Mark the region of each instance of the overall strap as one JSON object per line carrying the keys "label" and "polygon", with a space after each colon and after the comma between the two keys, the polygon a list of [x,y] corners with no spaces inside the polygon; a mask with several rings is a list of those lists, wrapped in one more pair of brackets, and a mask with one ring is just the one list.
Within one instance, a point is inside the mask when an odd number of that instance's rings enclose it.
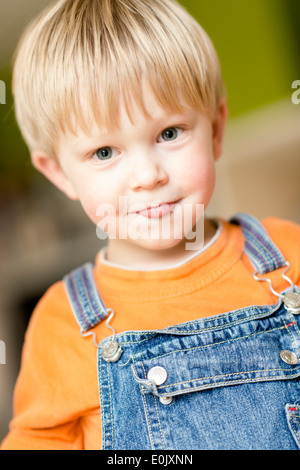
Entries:
{"label": "overall strap", "polygon": [[230,221],[230,222],[241,226],[245,239],[245,244],[244,251],[247,255],[259,274],[263,274],[268,273],[282,267],[287,266],[287,262],[282,254],[273,242],[265,229],[259,221],[254,217],[248,214],[238,213]]}
{"label": "overall strap", "polygon": [[108,317],[109,313],[100,295],[96,285],[93,273],[94,264],[88,263],[74,270],[63,278],[65,287],[73,312],[82,332],[85,332],[91,329]]}

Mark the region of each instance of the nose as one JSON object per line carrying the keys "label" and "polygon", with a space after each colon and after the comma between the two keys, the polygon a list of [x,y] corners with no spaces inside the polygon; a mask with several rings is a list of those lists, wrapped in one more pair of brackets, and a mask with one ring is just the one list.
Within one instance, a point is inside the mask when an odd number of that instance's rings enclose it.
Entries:
{"label": "nose", "polygon": [[152,152],[138,152],[134,158],[132,158],[132,170],[130,176],[129,182],[131,190],[136,191],[143,189],[150,189],[154,188],[158,184],[162,185],[168,182],[168,175],[166,171],[158,160]]}

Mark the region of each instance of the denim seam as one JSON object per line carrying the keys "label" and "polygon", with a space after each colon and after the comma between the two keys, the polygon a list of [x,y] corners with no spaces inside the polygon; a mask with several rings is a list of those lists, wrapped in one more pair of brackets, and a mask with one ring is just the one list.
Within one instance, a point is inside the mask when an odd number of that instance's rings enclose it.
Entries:
{"label": "denim seam", "polygon": [[[285,327],[287,330],[291,338],[291,340],[294,346],[294,349],[298,349],[296,344],[295,343],[295,339],[293,335],[289,329],[289,327],[287,326],[285,321],[283,317],[281,316],[282,319],[285,325]],[[298,354],[296,354],[298,359],[299,359],[299,358]]]}
{"label": "denim seam", "polygon": [[[261,372],[285,371],[287,371],[292,370],[290,369],[275,368],[273,369],[265,369],[249,371],[245,371],[239,372],[220,375],[218,375],[203,377],[196,379],[189,380],[166,385],[159,387],[159,390],[177,385],[180,385],[198,381],[200,381],[217,378],[227,377],[237,375],[247,374],[251,374]],[[299,370],[300,366],[296,367],[298,368],[293,369],[293,371]],[[278,376],[279,378],[286,377],[285,375],[281,375],[283,376]],[[250,379],[244,379],[247,381]],[[257,379],[252,379],[255,380]]]}
{"label": "denim seam", "polygon": [[[212,383],[214,384],[206,384],[198,386],[192,389],[186,389],[179,391],[183,393],[167,393],[164,395],[160,395],[163,396],[176,396],[190,391],[195,392],[200,390],[209,388],[209,385],[211,385],[210,389],[211,388],[216,388],[220,386],[226,386],[226,384],[231,386],[246,383],[255,383],[260,382],[265,380],[261,380],[259,379],[264,379],[266,377],[257,377],[259,378],[246,379],[230,381],[231,382],[223,382],[223,381]],[[270,381],[276,379],[276,380],[281,379],[294,378],[294,376],[290,377],[284,376],[286,375],[283,375],[279,376],[274,376],[270,378]],[[197,380],[203,380],[201,379],[194,379]],[[276,370],[281,370],[279,369],[273,369]],[[176,385],[178,384],[173,384]]]}
{"label": "denim seam", "polygon": [[[146,413],[148,424],[149,435],[151,444],[153,449],[155,448],[154,439],[152,431],[151,424],[148,407],[146,396],[143,392],[142,395],[146,411]],[[146,371],[145,371],[143,363],[142,364],[142,365],[144,373],[144,377],[146,378]],[[132,357],[133,361],[133,368],[135,364],[135,356]],[[143,388],[143,387],[144,386],[140,387]]]}
{"label": "denim seam", "polygon": [[290,426],[295,435],[295,436],[297,439],[298,441],[299,437],[299,431],[296,430],[294,426],[293,419],[295,415],[291,416],[291,414],[288,419],[289,419]]}
{"label": "denim seam", "polygon": [[[254,243],[255,249],[259,254],[263,260],[264,261],[259,260],[259,262],[257,262],[257,257],[255,257],[255,251],[253,257],[252,249],[248,246],[247,254],[253,265],[259,269],[259,271],[262,267],[263,264],[263,268],[267,268],[269,271],[261,273],[263,274],[267,274],[272,271],[274,271],[274,266],[272,265],[273,259],[274,258],[267,256],[266,258],[266,251],[264,250],[259,249],[259,245],[258,243]],[[250,252],[252,254],[249,254],[249,250]]]}
{"label": "denim seam", "polygon": [[142,394],[142,397],[145,405],[146,413],[148,424],[148,428],[150,440],[153,450],[155,447],[153,436],[152,432],[150,419],[149,414],[148,406],[146,396],[145,394]]}
{"label": "denim seam", "polygon": [[81,276],[84,281],[85,296],[88,302],[91,314],[88,322],[93,323],[95,318],[95,312],[98,321],[98,314],[101,316],[100,321],[103,320],[103,315],[107,314],[106,309],[102,304],[99,298],[97,298],[98,294],[98,290],[96,284],[95,286],[93,271],[92,274],[92,278],[91,280],[89,274],[86,270],[82,270]]}
{"label": "denim seam", "polygon": [[[129,344],[137,344],[147,341],[153,337],[157,335],[157,333],[153,333],[155,334],[149,334],[149,337],[141,340],[139,341],[127,341],[121,342],[122,345]],[[136,335],[137,335],[141,334],[138,332],[136,333],[132,333]]]}
{"label": "denim seam", "polygon": [[81,312],[83,315],[84,319],[88,322],[89,322],[89,319],[86,317],[85,312],[86,308],[85,310],[82,300],[82,297],[80,292],[78,288],[78,284],[76,283],[74,283],[74,291],[76,292],[77,298]]}
{"label": "denim seam", "polygon": [[[186,330],[185,333],[199,333],[217,329],[225,329],[228,327],[231,327],[238,324],[242,323],[246,323],[251,320],[261,317],[261,313],[259,314],[254,315],[250,317],[249,317],[229,323],[225,326],[225,328],[223,326],[219,326],[209,327],[205,329],[195,330]],[[167,331],[171,333],[175,331],[177,330],[171,330],[171,329]]]}
{"label": "denim seam", "polygon": [[160,432],[161,439],[164,451],[166,449],[164,441],[163,436],[160,420],[158,407],[157,404],[157,397],[155,396],[153,396],[155,404],[157,419],[158,419],[158,423]]}
{"label": "denim seam", "polygon": [[[154,395],[154,399],[156,411],[160,433],[163,449],[165,449],[165,444],[164,442],[162,430],[160,421],[159,412],[157,405],[157,401],[155,396]],[[144,373],[144,378],[146,378],[146,371],[142,362],[142,366]],[[153,448],[155,448],[154,439],[152,433],[152,429],[151,431],[153,446]],[[149,427],[150,425],[150,419],[148,411],[148,405],[147,407],[147,413],[149,420]],[[144,393],[145,402],[146,400],[145,394]]]}
{"label": "denim seam", "polygon": [[245,338],[249,338],[249,337],[267,333],[278,330],[285,329],[286,327],[287,326],[283,326],[281,327],[275,328],[261,332],[253,333],[249,335],[223,341],[216,343],[212,343],[205,345],[195,347],[186,349],[178,349],[164,354],[159,356],[152,357],[151,360],[155,359],[159,359],[166,356],[177,353],[178,352],[185,352],[215,346],[226,343],[231,342],[237,341]]}
{"label": "denim seam", "polygon": [[293,325],[295,329],[299,336],[300,338],[300,331],[298,327],[298,324],[296,320],[294,315],[292,314],[290,314],[290,317],[294,324]]}
{"label": "denim seam", "polygon": [[113,418],[112,403],[111,386],[110,380],[109,367],[107,369],[108,375],[109,393],[110,406],[110,410],[112,425],[112,431],[111,442],[112,450],[114,447],[114,423]]}
{"label": "denim seam", "polygon": [[128,365],[132,360],[134,363],[133,356],[130,356],[128,360],[124,363],[120,363],[119,362],[118,367],[122,368],[120,367],[126,367],[124,366]]}
{"label": "denim seam", "polygon": [[[81,313],[83,318],[87,325],[90,325],[93,320],[94,316],[93,311],[94,313],[94,309],[89,298],[85,293],[83,294],[88,303],[90,310],[87,311],[82,300],[81,289],[85,292],[85,287],[81,285],[79,290],[78,288],[78,284],[77,282],[73,282],[74,291],[76,292],[77,298],[79,304],[80,312]],[[91,314],[92,311],[92,316]]]}
{"label": "denim seam", "polygon": [[[225,329],[234,325],[245,322],[246,323],[251,320],[258,318],[266,314],[270,313],[270,314],[274,313],[275,309],[274,307],[274,311],[266,312],[261,313],[245,318],[228,323],[225,326],[221,325],[193,330],[185,330],[181,332],[185,334],[188,333],[198,333],[205,332],[217,329]],[[146,332],[148,331],[142,332],[130,332],[130,335],[135,335],[148,334],[150,338],[143,339],[139,341],[125,341],[121,343],[122,345],[131,344],[137,344],[142,342],[147,341],[152,337],[158,334],[162,334],[160,330],[156,330],[155,334],[151,333]],[[245,308],[238,310],[227,315],[228,317],[232,315],[236,314],[237,311],[242,313],[244,311],[248,311],[250,307],[245,307]],[[167,334],[175,332],[178,332],[178,329],[171,328],[166,331]],[[121,333],[118,335],[120,336],[123,334]],[[194,321],[199,321],[198,319]]]}
{"label": "denim seam", "polygon": [[[103,401],[102,389],[101,382],[102,384],[101,375],[101,364],[99,364],[99,359],[98,361],[98,377],[100,396],[100,414],[102,433],[102,440],[103,450],[105,450],[105,433],[103,423],[101,418],[101,414],[102,406],[104,402]],[[101,362],[101,359],[100,360]]]}
{"label": "denim seam", "polygon": [[[186,330],[181,332],[186,333],[199,333],[217,329],[224,329],[243,322],[247,322],[250,320],[258,318],[266,314],[270,315],[280,308],[280,304],[276,305],[264,306],[251,306],[251,308],[260,308],[264,310],[254,316],[244,318],[240,320],[233,321],[225,325],[215,326],[193,330]],[[240,314],[249,311],[249,306],[246,307],[232,311],[232,312],[220,314],[215,316],[221,317],[222,316],[228,318],[234,315]],[[158,334],[161,334],[161,330],[155,330],[155,333],[150,332],[146,331],[140,331],[138,332],[134,331],[130,332],[130,335],[149,335],[150,338]],[[147,341],[149,338],[138,341],[125,341],[121,344],[137,344],[144,341]],[[166,331],[169,333],[178,332],[178,329],[174,328],[171,328]],[[187,323],[193,324],[200,321],[198,320],[193,320]],[[121,333],[116,336],[121,336],[125,333]]]}

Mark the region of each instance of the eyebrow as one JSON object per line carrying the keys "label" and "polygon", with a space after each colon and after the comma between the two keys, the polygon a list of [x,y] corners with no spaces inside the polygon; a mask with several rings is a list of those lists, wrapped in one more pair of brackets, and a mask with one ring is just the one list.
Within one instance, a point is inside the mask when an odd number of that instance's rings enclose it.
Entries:
{"label": "eyebrow", "polygon": [[[100,127],[97,135],[87,135],[83,134],[81,138],[76,136],[70,147],[72,151],[78,154],[86,153],[94,147],[94,148],[98,147],[99,148],[102,146],[100,141],[104,141],[103,146],[108,146],[110,140],[115,139],[115,134],[122,131],[122,126],[110,129],[106,128],[102,130]],[[172,124],[177,124],[171,121],[179,121],[182,119],[192,118],[191,117],[192,110],[187,109],[182,111],[182,113],[174,113],[174,114],[166,112],[157,117],[150,116],[150,120],[159,122],[163,130]],[[80,143],[83,138],[86,142],[81,147]],[[176,123],[180,125],[180,122]]]}

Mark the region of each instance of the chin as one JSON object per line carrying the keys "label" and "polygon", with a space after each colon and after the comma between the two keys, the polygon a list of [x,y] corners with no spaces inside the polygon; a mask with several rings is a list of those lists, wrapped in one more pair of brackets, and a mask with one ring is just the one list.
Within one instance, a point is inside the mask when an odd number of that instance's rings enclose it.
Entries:
{"label": "chin", "polygon": [[143,239],[131,240],[132,243],[142,248],[144,248],[151,251],[159,251],[171,249],[179,245],[184,240],[180,239],[164,239],[160,238],[162,239]]}

